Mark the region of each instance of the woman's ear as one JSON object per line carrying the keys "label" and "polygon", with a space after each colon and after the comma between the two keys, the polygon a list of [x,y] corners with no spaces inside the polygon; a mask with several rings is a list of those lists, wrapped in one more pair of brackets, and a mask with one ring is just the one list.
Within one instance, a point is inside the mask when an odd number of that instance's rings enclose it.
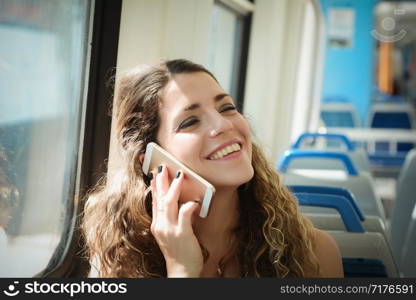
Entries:
{"label": "woman's ear", "polygon": [[145,156],[143,153],[139,155],[139,160],[142,165],[143,165],[144,157]]}

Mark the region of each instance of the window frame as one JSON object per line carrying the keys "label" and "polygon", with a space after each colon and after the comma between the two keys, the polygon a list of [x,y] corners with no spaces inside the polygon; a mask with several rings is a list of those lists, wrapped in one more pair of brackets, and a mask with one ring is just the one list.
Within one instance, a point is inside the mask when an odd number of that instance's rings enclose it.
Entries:
{"label": "window frame", "polygon": [[80,142],[76,174],[76,184],[72,191],[73,203],[73,211],[67,214],[67,227],[63,234],[47,267],[33,277],[43,277],[62,278],[86,276],[89,270],[89,263],[83,254],[84,241],[80,231],[81,217],[84,207],[86,194],[107,171],[107,163],[109,152],[111,125],[112,118],[110,113],[113,97],[113,87],[109,84],[115,75],[115,68],[117,64],[117,59],[122,0],[100,0],[96,1],[91,0],[88,39],[88,43],[86,48],[87,54],[85,59],[84,82],[84,100],[80,131]]}
{"label": "window frame", "polygon": [[[233,67],[233,72],[239,76],[234,79],[232,85],[236,85],[236,97],[235,102],[238,110],[242,113],[244,106],[245,86],[246,80],[248,57],[252,18],[253,13],[255,9],[254,0],[214,0],[217,4],[222,6],[237,14],[241,19],[241,27],[242,25],[240,45],[234,49],[235,63]],[[237,51],[239,46],[240,51]]]}

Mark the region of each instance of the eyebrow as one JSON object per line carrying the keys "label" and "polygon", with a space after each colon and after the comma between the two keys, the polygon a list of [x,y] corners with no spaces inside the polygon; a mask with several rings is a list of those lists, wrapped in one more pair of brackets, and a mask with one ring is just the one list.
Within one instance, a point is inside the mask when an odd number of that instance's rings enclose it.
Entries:
{"label": "eyebrow", "polygon": [[[214,101],[217,102],[221,101],[222,99],[226,97],[230,97],[230,95],[226,93],[222,93],[220,94],[219,94],[214,97]],[[194,110],[200,107],[200,104],[196,103],[193,104],[185,108],[184,111],[187,111]]]}

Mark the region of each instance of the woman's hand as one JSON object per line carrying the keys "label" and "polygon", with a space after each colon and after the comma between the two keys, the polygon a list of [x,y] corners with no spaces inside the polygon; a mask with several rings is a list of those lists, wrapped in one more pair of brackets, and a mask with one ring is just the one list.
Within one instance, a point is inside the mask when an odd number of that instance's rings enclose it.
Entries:
{"label": "woman's hand", "polygon": [[191,201],[179,206],[178,202],[184,176],[182,172],[178,172],[171,183],[169,181],[167,168],[164,166],[159,166],[156,174],[151,181],[152,195],[152,207],[153,217],[151,227],[151,231],[155,238],[165,258],[168,277],[199,277],[203,266],[203,257],[200,245],[193,231],[192,224],[192,217],[193,213],[200,205],[196,202]]}

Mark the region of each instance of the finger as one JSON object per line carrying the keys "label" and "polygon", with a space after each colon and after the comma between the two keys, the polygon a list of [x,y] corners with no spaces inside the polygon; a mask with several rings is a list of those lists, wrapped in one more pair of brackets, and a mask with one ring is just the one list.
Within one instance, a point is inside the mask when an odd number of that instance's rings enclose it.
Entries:
{"label": "finger", "polygon": [[188,232],[193,229],[192,228],[192,216],[194,211],[199,207],[200,207],[199,203],[195,201],[189,201],[182,205],[179,210],[178,219],[178,224],[182,229],[183,231]]}
{"label": "finger", "polygon": [[154,220],[157,216],[157,197],[156,182],[155,178],[153,178],[150,183],[151,183],[152,202],[152,219]]}
{"label": "finger", "polygon": [[[157,171],[156,179],[157,195],[159,200],[167,194],[169,187],[169,183],[168,172],[167,167],[163,165],[159,165]],[[163,203],[158,203],[161,204]]]}
{"label": "finger", "polygon": [[181,190],[183,181],[183,173],[182,171],[178,171],[175,177],[170,186],[165,198],[166,200],[165,204],[167,211],[167,217],[170,222],[176,223],[178,219],[178,203]]}

